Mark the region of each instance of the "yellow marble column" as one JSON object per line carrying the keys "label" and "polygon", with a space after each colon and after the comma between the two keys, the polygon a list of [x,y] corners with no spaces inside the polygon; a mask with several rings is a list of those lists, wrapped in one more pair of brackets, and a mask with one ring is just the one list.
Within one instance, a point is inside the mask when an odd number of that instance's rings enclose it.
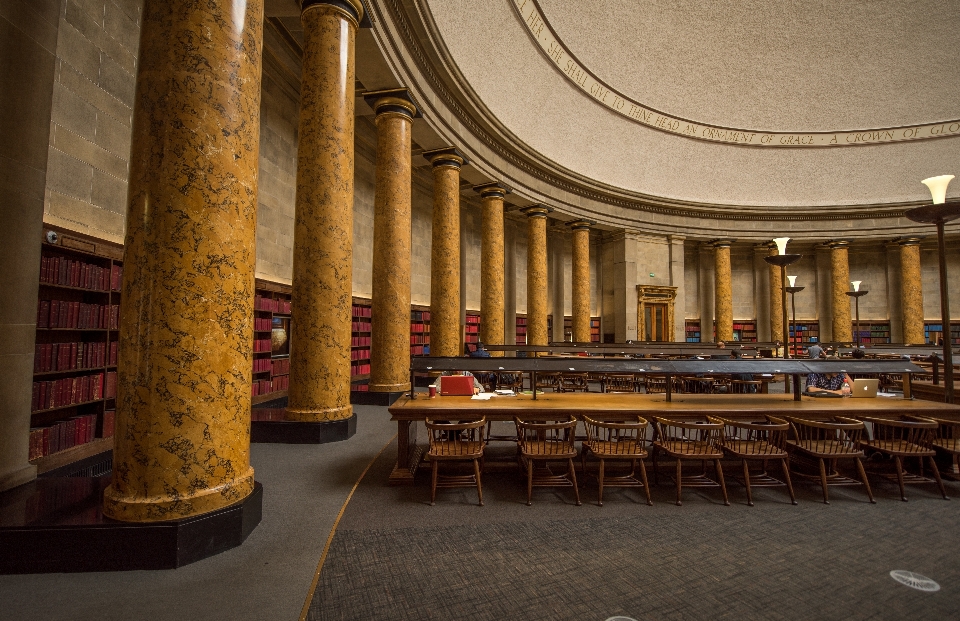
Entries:
{"label": "yellow marble column", "polygon": [[374,219],[374,234],[372,292],[371,374],[369,388],[370,392],[402,392],[410,389],[411,239],[411,141],[412,121],[419,111],[406,88],[365,93],[364,97],[376,114],[377,139]]}
{"label": "yellow marble column", "polygon": [[591,341],[590,326],[590,257],[589,253],[590,243],[589,228],[591,223],[582,219],[568,223],[573,232],[572,240],[572,341],[578,343],[585,343]]}
{"label": "yellow marble column", "polygon": [[145,2],[134,109],[125,244],[113,481],[104,493],[103,514],[117,520],[143,522],[178,519],[219,509],[244,499],[254,488],[254,472],[249,463],[255,248],[260,113],[263,1],[249,0],[240,11],[231,0],[198,3],[191,0],[166,0]]}
{"label": "yellow marble column", "polygon": [[920,259],[920,240],[916,238],[907,238],[899,241],[900,249],[903,340],[904,344],[922,344],[926,342],[924,330],[922,279]]}
{"label": "yellow marble column", "polygon": [[[782,290],[783,284],[781,270],[779,266],[773,265],[769,265],[769,293],[771,342],[784,341],[783,308]],[[769,256],[775,256],[779,254],[775,244],[769,245]]]}
{"label": "yellow marble column", "polygon": [[354,141],[355,35],[363,9],[359,2],[341,5],[323,2],[305,3],[301,19],[304,29],[304,45],[301,80],[296,206],[294,226],[293,279],[289,401],[285,416],[287,420],[317,422],[347,419],[353,415],[350,399],[350,358],[351,352],[354,165]]}
{"label": "yellow marble column", "polygon": [[[480,329],[482,342],[488,345],[505,345],[505,269],[504,246],[504,196],[511,191],[499,182],[477,185],[473,189],[481,195],[481,320]],[[504,352],[491,352],[491,356],[502,356]]]}
{"label": "yellow marble column", "polygon": [[547,345],[549,341],[547,318],[547,249],[546,226],[547,214],[553,209],[542,205],[534,205],[521,210],[528,218],[527,261],[527,336],[529,345]]}
{"label": "yellow marble column", "polygon": [[460,356],[461,323],[460,306],[461,301],[460,280],[460,170],[467,160],[454,146],[428,151],[422,154],[433,166],[435,184],[432,223],[430,319],[430,352],[432,356]]}
{"label": "yellow marble column", "polygon": [[828,243],[831,250],[832,307],[833,311],[833,330],[832,341],[837,342],[853,343],[850,303],[850,297],[845,294],[850,290],[848,251],[848,241],[837,241]]}
{"label": "yellow marble column", "polygon": [[732,277],[730,255],[731,240],[719,240],[713,243],[715,250],[715,293],[716,341],[729,342],[733,340]]}

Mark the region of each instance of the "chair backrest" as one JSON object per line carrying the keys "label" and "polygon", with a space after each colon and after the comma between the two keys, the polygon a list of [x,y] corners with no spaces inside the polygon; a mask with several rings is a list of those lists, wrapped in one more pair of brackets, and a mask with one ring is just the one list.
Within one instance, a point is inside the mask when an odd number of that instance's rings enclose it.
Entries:
{"label": "chair backrest", "polygon": [[822,453],[841,455],[848,453],[856,453],[860,451],[859,443],[865,430],[864,422],[855,419],[840,417],[836,417],[831,421],[814,421],[792,417],[785,417],[791,427],[792,434],[796,441],[798,446]]}
{"label": "chair backrest", "polygon": [[603,376],[604,391],[608,393],[625,392],[635,392],[636,388],[636,380],[634,375],[630,374],[607,374]]}
{"label": "chair backrest", "polygon": [[740,453],[749,453],[758,455],[771,454],[776,454],[784,449],[790,426],[786,421],[769,416],[765,422],[742,422],[719,418],[707,417],[712,421],[721,422],[724,426],[722,440],[723,444]]}
{"label": "chair backrest", "polygon": [[939,439],[960,441],[960,420],[953,420],[938,418],[930,418],[938,424],[937,438]]}
{"label": "chair backrest", "polygon": [[666,382],[666,376],[660,375],[645,375],[645,385],[647,393],[665,393],[667,385]]}
{"label": "chair backrest", "polygon": [[644,448],[649,421],[637,415],[636,422],[610,422],[596,421],[584,415],[584,423],[587,434],[587,441],[591,443],[603,443],[603,449],[605,454],[622,454],[626,455],[640,453]]}
{"label": "chair backrest", "polygon": [[559,378],[558,385],[560,391],[571,391],[586,390],[588,386],[588,375],[585,373],[561,373]]}
{"label": "chair backrest", "polygon": [[498,387],[502,389],[507,388],[517,391],[522,390],[523,376],[521,373],[498,373],[497,380]]}
{"label": "chair backrest", "polygon": [[922,452],[931,450],[939,425],[935,420],[912,416],[902,416],[897,419],[883,419],[863,416],[859,418],[871,426],[873,440],[879,442],[892,442],[898,444],[898,450],[906,452]]}
{"label": "chair backrest", "polygon": [[759,392],[762,387],[763,382],[759,380],[746,380],[732,379],[729,384],[731,393],[740,394],[755,392]]}
{"label": "chair backrest", "polygon": [[526,422],[514,416],[517,432],[518,443],[521,451],[525,453],[533,452],[542,455],[568,456],[576,453],[575,442],[575,433],[578,422],[575,418],[564,421],[534,422]]}
{"label": "chair backrest", "polygon": [[541,372],[536,374],[536,380],[537,388],[552,388],[556,389],[560,380],[560,374],[556,372]]}
{"label": "chair backrest", "polygon": [[425,420],[425,425],[430,434],[430,451],[440,453],[446,456],[463,456],[475,454],[482,449],[483,430],[486,424],[486,419],[484,417],[476,421],[454,423]]}
{"label": "chair backrest", "polygon": [[693,422],[677,421],[660,417],[654,417],[656,433],[658,442],[669,442],[676,447],[677,443],[685,444],[684,451],[690,454],[703,454],[714,453],[720,449],[724,427],[723,423],[710,421],[704,422]]}

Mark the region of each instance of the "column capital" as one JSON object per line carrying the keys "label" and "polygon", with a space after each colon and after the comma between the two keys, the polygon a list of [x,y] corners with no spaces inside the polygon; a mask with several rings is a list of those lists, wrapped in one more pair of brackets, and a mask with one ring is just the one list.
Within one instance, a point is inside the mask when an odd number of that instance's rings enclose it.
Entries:
{"label": "column capital", "polygon": [[422,118],[419,108],[408,89],[404,88],[365,92],[363,96],[365,101],[374,111],[377,116],[390,113],[400,114],[409,118]]}
{"label": "column capital", "polygon": [[900,246],[906,246],[919,245],[924,237],[907,237],[903,238],[898,238],[893,241]]}
{"label": "column capital", "polygon": [[473,190],[481,195],[481,198],[486,198],[490,197],[503,198],[513,190],[504,184],[497,181],[473,186]]}
{"label": "column capital", "polygon": [[845,240],[831,240],[824,243],[824,245],[832,250],[844,248],[848,248],[850,243],[849,241]]}
{"label": "column capital", "polygon": [[470,163],[466,157],[460,150],[453,146],[450,146],[422,152],[422,156],[430,162],[434,168],[450,167],[459,170],[461,167]]}
{"label": "column capital", "polygon": [[714,248],[730,247],[736,240],[732,239],[716,239],[714,240],[710,240],[707,244]]}
{"label": "column capital", "polygon": [[336,9],[351,19],[357,27],[364,28],[371,28],[372,24],[361,0],[299,0],[301,14],[312,8],[326,5]]}
{"label": "column capital", "polygon": [[554,208],[540,204],[530,205],[519,210],[529,218],[546,218],[548,213],[552,212]]}
{"label": "column capital", "polygon": [[575,231],[580,230],[589,230],[591,226],[595,225],[597,222],[581,219],[570,221],[565,223],[570,229]]}

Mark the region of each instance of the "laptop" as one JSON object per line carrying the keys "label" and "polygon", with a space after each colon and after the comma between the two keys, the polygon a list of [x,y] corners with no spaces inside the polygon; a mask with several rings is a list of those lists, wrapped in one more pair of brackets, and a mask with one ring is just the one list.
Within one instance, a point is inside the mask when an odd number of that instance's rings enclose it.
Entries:
{"label": "laptop", "polygon": [[853,383],[851,396],[857,398],[876,398],[877,396],[879,379],[854,379]]}

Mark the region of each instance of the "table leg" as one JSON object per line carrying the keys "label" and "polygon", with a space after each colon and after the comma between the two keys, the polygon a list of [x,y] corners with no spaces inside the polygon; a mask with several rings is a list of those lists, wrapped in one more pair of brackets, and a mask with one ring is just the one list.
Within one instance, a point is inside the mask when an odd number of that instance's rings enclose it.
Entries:
{"label": "table leg", "polygon": [[912,374],[908,373],[902,374],[902,379],[903,395],[904,399],[912,399],[912,393],[911,386]]}
{"label": "table leg", "polygon": [[406,485],[413,484],[416,471],[423,456],[424,448],[417,446],[417,426],[415,421],[406,421],[400,420],[398,424],[398,457],[397,462],[389,477],[389,484],[394,485]]}

